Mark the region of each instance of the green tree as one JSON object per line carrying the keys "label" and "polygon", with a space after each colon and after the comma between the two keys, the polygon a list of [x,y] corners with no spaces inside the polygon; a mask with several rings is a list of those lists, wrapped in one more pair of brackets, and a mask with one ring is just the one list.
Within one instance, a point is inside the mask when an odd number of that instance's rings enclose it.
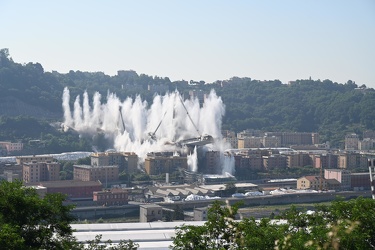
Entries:
{"label": "green tree", "polygon": [[[0,249],[17,250],[64,249],[82,250],[88,248],[83,244],[78,242],[73,235],[73,230],[70,225],[75,219],[70,212],[73,206],[67,206],[62,204],[66,196],[59,194],[47,194],[44,198],[40,198],[35,189],[28,187],[24,187],[21,182],[11,182],[1,181],[0,187]],[[131,241],[122,241],[114,246],[111,241],[101,242],[101,237],[99,234],[94,240],[86,242],[90,249],[130,250],[138,249],[138,245]]]}
{"label": "green tree", "polygon": [[47,194],[42,200],[36,192],[35,189],[23,187],[20,182],[11,182],[2,181],[0,184],[0,238],[3,244],[4,249],[59,249],[74,248],[78,246],[72,235],[72,229],[69,224],[74,220],[70,213],[72,206],[64,206],[62,203],[65,197],[59,194]]}
{"label": "green tree", "polygon": [[265,218],[257,221],[253,218],[240,220],[234,220],[238,209],[238,205],[232,207],[228,206],[223,206],[218,202],[214,202],[208,213],[208,221],[202,226],[184,226],[177,228],[176,235],[173,239],[173,249],[278,249],[303,249],[307,250],[324,249],[374,249],[375,243],[375,200],[360,198],[347,201],[337,200],[328,205],[316,206],[314,212],[310,213],[298,210],[293,206],[280,217],[276,220],[272,220]]}
{"label": "green tree", "polygon": [[104,242],[100,239],[102,239],[102,235],[97,235],[94,240],[90,240],[86,242],[87,246],[86,245],[85,250],[134,250],[138,249],[139,245],[130,240],[128,241],[121,240],[117,245],[113,244],[111,240],[109,240]]}
{"label": "green tree", "polygon": [[91,165],[91,157],[89,156],[87,157],[78,159],[77,161],[77,165]]}
{"label": "green tree", "polygon": [[209,209],[208,212],[208,221],[202,226],[194,226],[184,225],[176,230],[176,235],[173,239],[173,249],[230,249],[234,249],[238,246],[235,238],[237,234],[236,231],[238,223],[234,219],[235,216],[238,210],[238,206],[236,205],[232,207],[222,206],[222,203],[215,201]]}

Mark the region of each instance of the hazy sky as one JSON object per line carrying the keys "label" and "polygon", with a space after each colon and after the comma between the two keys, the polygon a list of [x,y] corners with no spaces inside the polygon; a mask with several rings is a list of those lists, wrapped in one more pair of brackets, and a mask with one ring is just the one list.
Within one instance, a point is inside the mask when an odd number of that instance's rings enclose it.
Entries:
{"label": "hazy sky", "polygon": [[209,82],[228,79],[234,76],[265,80],[278,79],[285,83],[297,79],[329,79],[341,83],[351,80],[375,88],[375,0],[282,0],[234,1],[206,0],[174,1],[155,0],[111,1],[82,1],[37,1],[8,1],[0,0],[0,48],[9,48],[11,57],[17,63],[40,62],[46,71],[55,70],[64,74],[70,70],[91,71],[100,71],[113,76],[119,70],[132,70],[152,76],[168,77],[172,80],[202,80]]}

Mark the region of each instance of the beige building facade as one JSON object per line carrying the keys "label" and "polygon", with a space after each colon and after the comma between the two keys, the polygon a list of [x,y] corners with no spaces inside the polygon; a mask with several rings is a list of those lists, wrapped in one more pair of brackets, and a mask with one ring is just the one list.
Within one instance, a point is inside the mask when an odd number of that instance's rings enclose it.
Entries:
{"label": "beige building facade", "polygon": [[187,157],[185,156],[181,156],[170,154],[166,152],[167,153],[156,153],[150,154],[146,157],[145,162],[144,164],[146,173],[150,175],[157,175],[167,173],[172,173],[176,171],[181,168],[186,170],[187,168]]}
{"label": "beige building facade", "polygon": [[280,169],[287,168],[287,157],[283,155],[276,154],[272,154],[272,155],[262,157],[263,161],[263,165],[266,170],[276,169],[276,168]]}
{"label": "beige building facade", "polygon": [[91,156],[91,165],[94,166],[108,166],[115,165],[119,166],[119,171],[123,171],[124,170],[128,173],[134,173],[138,168],[138,155],[133,152],[101,152],[97,153],[93,153]]}
{"label": "beige building facade", "polygon": [[347,152],[347,153],[339,155],[338,162],[338,168],[345,169],[353,169],[358,168],[367,169],[368,162],[368,158],[365,156],[358,153]]}
{"label": "beige building facade", "polygon": [[327,183],[325,179],[321,177],[317,176],[303,176],[305,177],[298,178],[297,181],[297,189],[302,189],[321,190],[327,190]]}
{"label": "beige building facade", "polygon": [[41,162],[33,161],[31,162],[26,162],[22,164],[23,168],[22,174],[23,176],[23,182],[26,183],[35,183],[43,181],[57,181],[61,178],[59,178],[60,168],[60,164],[56,162]]}
{"label": "beige building facade", "polygon": [[251,136],[253,137],[248,137],[238,138],[238,149],[249,148],[258,148],[262,147],[262,143],[261,142],[262,138],[261,137],[257,137]]}
{"label": "beige building facade", "polygon": [[18,165],[22,165],[25,162],[53,162],[54,160],[55,159],[51,156],[43,155],[34,155],[30,156],[17,156],[16,158],[16,162]]}
{"label": "beige building facade", "polygon": [[88,181],[99,181],[102,183],[106,183],[111,182],[118,181],[119,177],[119,167],[117,166],[101,166],[79,165],[74,165],[73,179],[75,180]]}

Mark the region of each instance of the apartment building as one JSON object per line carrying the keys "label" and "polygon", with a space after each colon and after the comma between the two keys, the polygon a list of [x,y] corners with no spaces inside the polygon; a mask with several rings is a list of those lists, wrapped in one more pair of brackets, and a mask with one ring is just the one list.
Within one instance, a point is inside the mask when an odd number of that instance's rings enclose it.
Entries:
{"label": "apartment building", "polygon": [[253,137],[259,137],[264,136],[264,133],[262,131],[258,130],[251,129],[247,129],[243,131],[242,131],[238,133],[237,132],[237,136],[238,138]]}
{"label": "apartment building", "polygon": [[350,190],[351,188],[351,172],[347,170],[343,169],[325,169],[324,172],[324,178],[327,179],[335,179],[341,183],[341,189],[346,190]]}
{"label": "apartment building", "polygon": [[238,148],[238,138],[236,137],[224,137],[223,140],[231,145],[231,148],[235,149]]}
{"label": "apartment building", "polygon": [[236,133],[234,131],[228,130],[222,130],[221,133],[224,138],[226,137],[231,138],[236,137]]}
{"label": "apartment building", "polygon": [[181,168],[186,170],[187,168],[187,158],[186,156],[174,155],[173,152],[159,152],[157,153],[151,153],[147,155],[144,165],[146,173],[150,175],[157,175],[165,173],[172,173],[176,171]]}
{"label": "apartment building", "polygon": [[262,170],[264,169],[263,164],[263,160],[261,156],[259,155],[245,155],[237,154],[239,155],[234,155],[235,173],[236,178],[239,180],[247,179],[252,178],[253,173],[257,171]]}
{"label": "apartment building", "polygon": [[261,138],[261,140],[262,146],[266,148],[279,147],[281,146],[281,138],[276,136],[265,136]]}
{"label": "apartment building", "polygon": [[60,168],[60,164],[56,162],[38,162],[34,160],[35,161],[28,162],[24,162],[22,165],[23,170],[22,171],[23,178],[22,178],[24,183],[34,183],[44,181],[57,181],[61,178],[59,178]]}
{"label": "apartment building", "polygon": [[238,149],[249,148],[261,148],[262,146],[261,139],[263,138],[259,137],[257,137],[251,136],[253,137],[248,137],[238,138]]}
{"label": "apartment building", "polygon": [[285,155],[287,159],[287,167],[289,168],[302,167],[313,164],[312,163],[309,154],[300,152],[292,152],[285,154]]}
{"label": "apartment building", "polygon": [[119,167],[117,166],[101,166],[79,165],[74,165],[73,168],[73,179],[75,180],[88,181],[98,181],[98,180],[103,183],[114,182],[119,180]]}
{"label": "apartment building", "polygon": [[370,190],[371,188],[370,174],[367,172],[363,173],[351,173],[351,190]]}
{"label": "apartment building", "polygon": [[312,162],[312,166],[315,168],[320,168],[322,167],[323,169],[330,168],[337,168],[338,166],[338,155],[337,155],[329,153],[325,154],[314,154],[310,155],[311,160]]}
{"label": "apartment building", "polygon": [[359,141],[358,144],[358,149],[361,150],[374,150],[375,148],[375,139],[367,138],[364,139]]}
{"label": "apartment building", "polygon": [[357,134],[353,133],[345,136],[345,150],[358,150],[358,148],[359,136]]}
{"label": "apartment building", "polygon": [[23,143],[19,142],[14,143],[7,141],[0,141],[0,148],[6,149],[4,150],[8,153],[7,154],[11,153],[15,151],[19,151],[23,150]]}
{"label": "apartment building", "polygon": [[358,153],[348,152],[338,156],[338,168],[345,169],[354,169],[358,168],[367,169],[368,165],[368,161],[367,157]]}
{"label": "apartment building", "polygon": [[93,201],[96,201],[97,205],[104,206],[113,206],[124,205],[128,204],[128,191],[120,188],[114,188],[110,190],[100,191],[94,191],[93,194]]}
{"label": "apartment building", "polygon": [[263,165],[265,169],[269,170],[277,168],[283,169],[281,168],[287,168],[287,157],[283,155],[276,154],[272,154],[272,155],[262,157],[263,161]]}
{"label": "apartment building", "polygon": [[207,151],[205,154],[205,169],[206,170],[202,171],[208,174],[218,174],[218,170],[220,165],[221,152],[219,151]]}
{"label": "apartment building", "polygon": [[91,165],[94,166],[107,166],[116,165],[120,168],[119,169],[120,172],[124,170],[128,173],[133,173],[137,170],[138,166],[138,155],[133,152],[97,152],[99,153],[94,153],[90,156],[91,160]]}
{"label": "apartment building", "polygon": [[257,156],[251,155],[253,156],[243,155],[236,155],[234,156],[235,162],[235,171],[236,175],[240,174],[244,172],[249,171],[263,170],[263,160],[261,156]]}
{"label": "apartment building", "polygon": [[268,136],[272,136],[279,137],[280,139],[281,146],[300,145],[312,145],[319,144],[320,142],[319,135],[318,133],[300,132],[266,132],[265,135]]}
{"label": "apartment building", "polygon": [[51,156],[45,155],[33,155],[31,156],[17,156],[16,158],[16,162],[18,165],[22,165],[25,162],[30,162],[34,161],[39,162],[53,162],[54,160],[55,159]]}

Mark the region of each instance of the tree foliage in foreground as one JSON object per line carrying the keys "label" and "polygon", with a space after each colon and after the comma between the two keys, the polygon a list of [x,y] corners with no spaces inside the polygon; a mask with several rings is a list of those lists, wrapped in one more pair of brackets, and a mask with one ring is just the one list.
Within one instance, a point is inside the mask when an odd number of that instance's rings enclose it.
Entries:
{"label": "tree foliage in foreground", "polygon": [[58,194],[47,194],[44,198],[40,198],[35,189],[22,186],[22,182],[10,182],[2,181],[0,184],[0,249],[17,250],[58,249],[74,249],[78,250],[85,249],[109,249],[114,250],[137,249],[138,245],[130,241],[122,241],[118,244],[114,244],[110,241],[102,242],[100,234],[94,240],[86,242],[87,246],[77,241],[73,234],[73,230],[69,224],[75,220],[70,213],[72,206],[67,206],[63,205],[64,195]]}
{"label": "tree foliage in foreground", "polygon": [[238,205],[232,206],[223,206],[219,202],[215,202],[209,210],[208,222],[201,226],[191,226],[185,225],[176,229],[176,235],[173,240],[173,249],[271,249],[304,249],[308,250],[323,249],[375,249],[375,201],[371,199],[359,198],[349,201],[335,200],[332,204],[327,206],[317,205],[314,213],[306,213],[306,211],[299,211],[294,206],[276,220],[272,220],[265,218],[258,220],[252,219],[234,220],[238,209]]}
{"label": "tree foliage in foreground", "polygon": [[54,194],[50,194],[41,199],[33,188],[24,188],[21,183],[11,183],[3,181],[0,186],[0,237],[1,245],[7,249],[63,249],[69,246],[74,246],[75,242],[72,236],[73,231],[69,224],[75,219],[70,214],[71,206],[63,206],[62,203],[64,199],[63,195]]}

